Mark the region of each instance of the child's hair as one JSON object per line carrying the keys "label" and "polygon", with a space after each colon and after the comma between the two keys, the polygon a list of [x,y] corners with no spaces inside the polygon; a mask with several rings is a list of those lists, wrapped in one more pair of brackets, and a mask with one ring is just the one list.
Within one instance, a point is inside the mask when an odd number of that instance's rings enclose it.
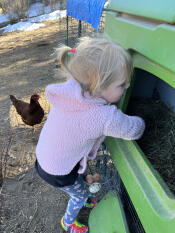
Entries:
{"label": "child's hair", "polygon": [[122,76],[125,78],[129,78],[132,73],[132,62],[131,57],[127,51],[119,45],[117,44],[102,38],[96,38],[84,37],[79,40],[81,41],[75,46],[75,52],[70,56],[70,60],[68,62],[67,56],[70,51],[71,53],[71,48],[65,46],[57,49],[57,55],[61,65],[63,69],[69,73],[73,78],[79,82],[81,86],[84,91],[89,91],[92,96],[97,93],[101,90],[107,87],[115,80],[116,76]]}

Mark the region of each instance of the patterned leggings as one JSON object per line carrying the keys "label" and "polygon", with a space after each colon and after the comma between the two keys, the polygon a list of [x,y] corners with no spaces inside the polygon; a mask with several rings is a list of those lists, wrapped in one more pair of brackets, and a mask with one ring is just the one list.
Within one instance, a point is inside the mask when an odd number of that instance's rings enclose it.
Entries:
{"label": "patterned leggings", "polygon": [[64,220],[65,224],[72,224],[75,220],[81,208],[87,200],[89,195],[88,191],[85,187],[84,182],[82,176],[79,176],[75,182],[74,185],[68,186],[67,186],[60,188],[62,190],[68,194],[69,194],[70,197],[66,211],[64,215]]}

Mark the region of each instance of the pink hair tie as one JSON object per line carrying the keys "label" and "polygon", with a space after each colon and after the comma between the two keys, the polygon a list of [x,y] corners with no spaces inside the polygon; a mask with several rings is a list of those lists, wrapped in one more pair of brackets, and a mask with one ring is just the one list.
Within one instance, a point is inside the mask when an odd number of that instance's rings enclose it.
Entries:
{"label": "pink hair tie", "polygon": [[71,51],[72,53],[76,53],[76,49],[74,48],[72,48]]}

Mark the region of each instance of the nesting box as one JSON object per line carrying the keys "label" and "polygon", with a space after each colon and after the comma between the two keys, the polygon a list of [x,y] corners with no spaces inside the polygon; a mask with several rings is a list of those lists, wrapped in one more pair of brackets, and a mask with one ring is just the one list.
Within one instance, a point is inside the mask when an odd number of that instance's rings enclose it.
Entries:
{"label": "nesting box", "polygon": [[[175,51],[175,25],[175,0],[169,0],[165,1],[161,0],[148,1],[132,0],[111,0],[106,14],[105,25],[105,32],[113,41],[118,43],[131,52],[136,72],[136,76],[133,80],[130,88],[120,102],[119,107],[126,112],[128,103],[132,94],[141,97],[152,97],[155,93],[155,89],[159,94],[161,100],[171,106],[175,110]],[[127,193],[128,197],[128,203],[121,203],[122,196],[113,196],[110,192],[98,205],[91,213],[89,223],[91,233],[118,233],[131,232],[135,233],[139,232],[154,233],[171,233],[175,232],[175,199],[174,195],[170,190],[159,173],[157,173],[136,141],[127,141],[108,137],[105,142],[109,150]],[[135,220],[128,219],[124,206],[131,205],[136,214]],[[132,227],[138,220],[140,223],[140,230]]]}

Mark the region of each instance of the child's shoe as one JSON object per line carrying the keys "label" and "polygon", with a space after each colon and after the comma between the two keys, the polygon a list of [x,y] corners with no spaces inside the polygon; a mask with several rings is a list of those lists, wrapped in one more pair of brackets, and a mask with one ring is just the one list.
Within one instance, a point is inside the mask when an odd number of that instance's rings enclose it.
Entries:
{"label": "child's shoe", "polygon": [[91,195],[90,195],[87,200],[85,204],[83,205],[86,207],[93,209],[97,204],[97,200],[95,196]]}
{"label": "child's shoe", "polygon": [[75,222],[67,227],[64,223],[63,218],[63,216],[61,220],[61,225],[63,229],[69,233],[88,233],[88,227],[80,223],[76,220],[75,221]]}

